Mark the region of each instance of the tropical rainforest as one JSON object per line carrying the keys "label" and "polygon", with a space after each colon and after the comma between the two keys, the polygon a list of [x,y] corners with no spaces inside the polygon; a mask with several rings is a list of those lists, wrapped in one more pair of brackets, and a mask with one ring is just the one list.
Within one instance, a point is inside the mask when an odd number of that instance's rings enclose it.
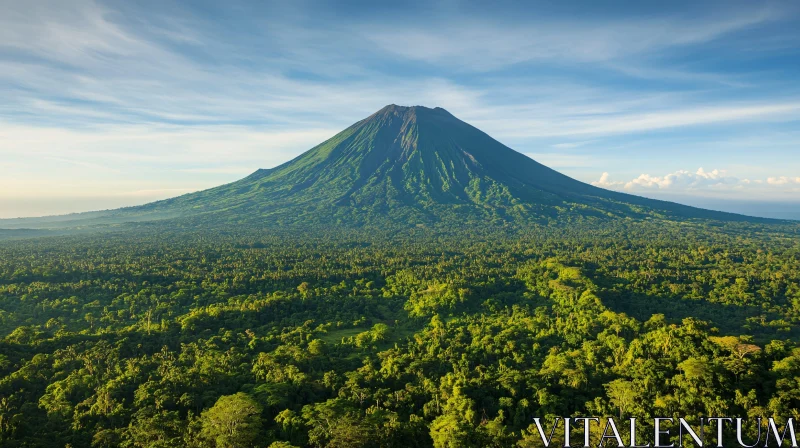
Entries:
{"label": "tropical rainforest", "polygon": [[435,236],[423,229],[389,232],[267,232],[240,227],[211,233],[157,227],[93,236],[81,235],[7,241],[0,248],[0,444],[5,447],[302,447],[469,447],[542,446],[532,418],[551,420],[557,416],[633,416],[646,421],[651,416],[699,417],[717,415],[787,418],[800,416],[800,241],[796,227],[756,230],[746,225],[613,222],[594,228],[504,232],[488,231]]}
{"label": "tropical rainforest", "polygon": [[[291,161],[219,187],[137,207],[59,217],[0,221],[0,447],[236,448],[265,447],[543,447],[534,418],[550,426],[557,417],[637,418],[641,431],[637,443],[653,442],[652,418],[743,417],[747,442],[758,439],[757,418],[774,418],[780,425],[800,417],[800,225],[711,211],[604,190],[568,178],[499,143],[442,109],[389,106]],[[734,426],[722,428],[730,441]],[[717,446],[713,432],[706,446]]]}

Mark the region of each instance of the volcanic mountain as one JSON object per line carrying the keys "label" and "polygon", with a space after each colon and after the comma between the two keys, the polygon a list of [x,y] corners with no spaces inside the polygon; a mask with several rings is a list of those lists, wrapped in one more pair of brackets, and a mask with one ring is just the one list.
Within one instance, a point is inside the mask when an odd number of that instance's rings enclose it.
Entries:
{"label": "volcanic mountain", "polygon": [[601,189],[567,177],[502,144],[478,129],[460,120],[442,108],[408,107],[389,105],[294,159],[274,168],[258,170],[244,179],[218,187],[137,207],[54,218],[51,222],[79,224],[84,222],[105,223],[203,216],[229,222],[254,221],[269,225],[313,223],[352,225],[389,223],[411,225],[451,221],[455,224],[476,223],[554,224],[579,220],[601,220],[624,218],[750,220],[743,216],[700,209]]}

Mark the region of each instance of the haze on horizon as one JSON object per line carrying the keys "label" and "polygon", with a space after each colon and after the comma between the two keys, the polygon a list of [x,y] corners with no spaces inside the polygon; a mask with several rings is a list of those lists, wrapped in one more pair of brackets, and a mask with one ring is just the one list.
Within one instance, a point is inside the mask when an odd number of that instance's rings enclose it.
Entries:
{"label": "haze on horizon", "polygon": [[361,7],[355,4],[334,7],[326,3],[230,2],[16,1],[0,0],[0,93],[4,98],[0,119],[0,218],[58,214],[140,204],[226,183],[291,159],[389,103],[442,107],[512,148],[572,177],[602,187],[709,208],[761,216],[800,218],[800,2],[674,2],[667,5],[511,5],[459,2]]}

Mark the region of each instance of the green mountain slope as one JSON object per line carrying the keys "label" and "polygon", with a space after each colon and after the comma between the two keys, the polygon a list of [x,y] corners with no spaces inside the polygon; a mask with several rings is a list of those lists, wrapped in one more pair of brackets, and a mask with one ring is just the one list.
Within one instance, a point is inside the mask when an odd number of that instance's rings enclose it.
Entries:
{"label": "green mountain slope", "polygon": [[356,225],[387,222],[409,225],[452,221],[456,223],[489,222],[522,224],[532,222],[547,224],[614,218],[703,218],[719,220],[759,220],[738,215],[711,211],[604,190],[569,178],[507,147],[441,108],[405,107],[390,105],[287,163],[268,170],[259,170],[241,180],[215,188],[137,207],[54,221],[60,226],[80,224],[101,224],[181,217],[202,217],[226,222],[259,221],[269,224],[335,223]]}

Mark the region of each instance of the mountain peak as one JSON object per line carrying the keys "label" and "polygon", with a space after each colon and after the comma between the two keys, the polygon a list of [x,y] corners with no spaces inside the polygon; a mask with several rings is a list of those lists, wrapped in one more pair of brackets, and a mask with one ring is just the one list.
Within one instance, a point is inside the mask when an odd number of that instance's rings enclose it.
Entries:
{"label": "mountain peak", "polygon": [[402,106],[394,104],[390,104],[385,106],[373,114],[372,116],[381,116],[389,114],[400,115],[410,114],[415,115],[419,113],[430,113],[441,114],[443,113],[447,115],[452,116],[448,111],[443,108],[439,107],[430,108],[425,106],[418,105],[410,106]]}
{"label": "mountain peak", "polygon": [[424,106],[419,105],[409,106],[403,106],[395,104],[389,104],[380,109],[378,112],[405,112],[411,110],[434,110]]}

